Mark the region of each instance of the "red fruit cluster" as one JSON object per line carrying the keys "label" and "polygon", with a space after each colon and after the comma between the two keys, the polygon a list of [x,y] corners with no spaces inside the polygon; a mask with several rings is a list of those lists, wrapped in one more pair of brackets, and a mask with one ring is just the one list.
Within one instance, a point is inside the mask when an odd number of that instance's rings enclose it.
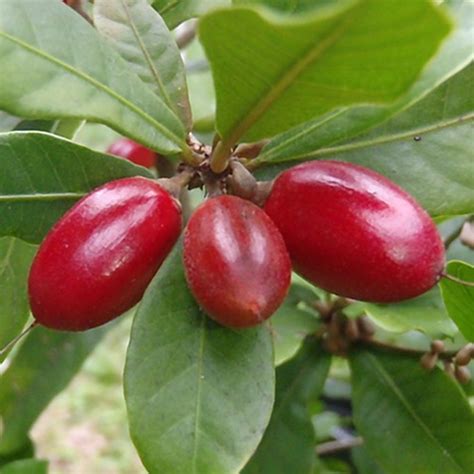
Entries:
{"label": "red fruit cluster", "polygon": [[148,148],[127,138],[121,138],[113,143],[107,150],[107,153],[126,159],[138,165],[150,168],[155,165],[156,153]]}
{"label": "red fruit cluster", "polygon": [[[223,325],[239,328],[253,326],[270,317],[283,301],[289,288],[292,263],[295,270],[318,286],[336,294],[357,299],[380,302],[397,301],[421,294],[436,284],[444,265],[444,249],[439,235],[429,216],[407,193],[384,177],[362,167],[336,161],[318,161],[296,166],[282,173],[276,180],[263,210],[252,202],[233,195],[222,195],[208,199],[191,216],[185,232],[183,257],[187,281],[198,303],[208,315]],[[29,291],[32,312],[39,323],[51,328],[69,330],[89,329],[111,320],[136,304],[179,236],[181,229],[181,212],[178,202],[156,182],[142,178],[128,178],[109,183],[97,189],[77,203],[54,227],[41,245],[30,272]]]}

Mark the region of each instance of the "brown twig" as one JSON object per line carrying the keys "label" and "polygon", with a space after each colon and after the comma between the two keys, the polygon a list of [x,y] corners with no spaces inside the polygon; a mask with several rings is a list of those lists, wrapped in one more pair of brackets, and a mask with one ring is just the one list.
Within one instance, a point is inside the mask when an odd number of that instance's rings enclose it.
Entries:
{"label": "brown twig", "polygon": [[316,453],[320,456],[330,455],[342,451],[350,449],[354,447],[361,446],[363,443],[363,438],[358,436],[359,437],[351,437],[346,439],[331,441],[320,444],[316,446]]}

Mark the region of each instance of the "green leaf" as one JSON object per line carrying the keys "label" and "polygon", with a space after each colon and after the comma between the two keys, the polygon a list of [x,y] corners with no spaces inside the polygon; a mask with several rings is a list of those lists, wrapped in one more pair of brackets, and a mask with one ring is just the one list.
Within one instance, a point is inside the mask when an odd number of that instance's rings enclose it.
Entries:
{"label": "green leaf", "polygon": [[[448,313],[466,339],[470,341],[474,341],[474,288],[449,280],[446,278],[442,278],[440,285],[443,298]],[[446,272],[451,275],[462,280],[474,282],[474,266],[468,264],[460,261],[452,261],[447,264]]]}
{"label": "green leaf", "polygon": [[230,5],[230,0],[151,0],[152,5],[161,15],[170,29],[174,28],[187,19],[200,16],[212,9]]}
{"label": "green leaf", "polygon": [[[13,114],[31,118],[79,118],[103,123],[165,154],[176,153],[185,148],[185,129],[175,114],[130,70],[128,65],[84,19],[71,9],[59,2],[47,0],[17,0],[13,2],[2,0],[0,4],[0,56],[2,60],[2,80],[0,84],[0,107]],[[52,25],[62,25],[54,29]]]}
{"label": "green leaf", "polygon": [[95,0],[94,5],[94,24],[101,34],[107,38],[111,44],[127,62],[133,71],[178,115],[185,126],[189,131],[192,122],[185,75],[183,63],[176,43],[163,20],[149,4],[146,0]]}
{"label": "green leaf", "polygon": [[4,466],[0,468],[0,474],[47,474],[48,470],[48,463],[49,462],[35,459],[28,459],[26,460],[21,460],[15,461]]}
{"label": "green leaf", "polygon": [[295,358],[278,367],[276,374],[276,396],[274,410],[269,424],[261,443],[249,463],[241,474],[286,474],[293,472],[300,474],[312,474],[315,457],[315,448],[316,440],[307,403],[318,398],[328,374],[330,363],[330,356],[320,348],[313,339],[309,339]]}
{"label": "green leaf", "polygon": [[30,265],[37,247],[25,243],[20,240],[13,238],[5,237],[0,239],[0,349],[17,336],[21,331],[25,325],[29,315],[29,309],[27,293],[27,278]]}
{"label": "green leaf", "polygon": [[258,444],[270,417],[273,403],[274,377],[271,337],[267,327],[235,331],[219,326],[203,314],[187,288],[181,257],[181,245],[177,245],[149,287],[139,308],[133,325],[125,372],[125,392],[128,409],[131,435],[145,466],[150,473],[189,474],[228,474],[238,472],[247,461]]}
{"label": "green leaf", "polygon": [[[474,211],[474,163],[472,159],[471,141],[474,104],[474,97],[469,93],[471,84],[474,79],[474,66],[469,66],[440,86],[424,99],[391,120],[383,127],[377,130],[378,136],[369,137],[343,145],[319,150],[313,154],[313,158],[323,157],[356,163],[375,170],[397,183],[413,195],[432,216],[444,216],[465,214]],[[264,168],[257,174],[261,178],[269,179],[288,166],[288,162],[285,166]],[[450,189],[450,199],[446,199],[445,194],[446,189]],[[432,122],[427,126],[423,128],[423,122]]]}
{"label": "green leaf", "polygon": [[276,10],[286,14],[300,14],[309,12],[318,8],[323,8],[331,5],[334,0],[234,0],[231,2],[235,5],[245,5],[254,6],[259,4]]}
{"label": "green leaf", "polygon": [[319,325],[318,321],[314,315],[307,311],[296,307],[296,305],[289,303],[284,303],[271,318],[271,322],[274,345],[275,359],[275,365],[278,366],[290,359],[297,353],[307,335],[315,332]]}
{"label": "green leaf", "polygon": [[82,333],[69,333],[49,330],[42,327],[37,327],[25,338],[24,342],[16,354],[4,374],[0,376],[0,423],[4,426],[0,438],[0,456],[13,452],[23,447],[27,441],[28,433],[31,427],[41,413],[54,397],[65,388],[79,369],[86,358],[108,329],[110,325]]}
{"label": "green leaf", "polygon": [[380,467],[369,455],[366,448],[363,445],[358,447],[352,448],[351,453],[353,461],[357,469],[357,474],[384,474],[384,471]]}
{"label": "green leaf", "polygon": [[412,330],[419,330],[434,338],[439,338],[445,336],[453,337],[457,333],[457,329],[446,312],[438,289],[435,288],[430,291],[416,298],[399,303],[386,305],[365,303],[364,308],[368,315],[382,328],[388,331],[395,332],[404,332]]}
{"label": "green leaf", "polygon": [[[338,109],[287,131],[271,140],[263,150],[259,159],[263,162],[279,162],[310,157],[318,149],[345,142],[349,139],[386,120],[391,116],[411,107],[464,68],[472,61],[473,53],[472,46],[474,3],[462,0],[454,0],[443,3],[456,22],[456,29],[443,44],[437,55],[427,64],[418,80],[413,84],[409,91],[393,103],[386,106],[362,106]],[[462,93],[465,101],[458,101],[457,105],[464,106],[463,102],[472,102],[472,94],[469,94],[470,86],[463,91],[458,91],[454,94],[446,94],[446,98],[451,97],[449,106],[444,108],[442,98],[432,117],[434,122],[438,121],[440,114],[450,114],[445,117],[452,116],[454,101]],[[420,126],[417,116],[417,120],[409,122],[411,126]],[[432,122],[428,120],[423,125],[428,125]],[[424,114],[425,118],[429,118],[429,114]]]}
{"label": "green leaf", "polygon": [[447,374],[437,367],[431,373],[423,369],[415,358],[380,352],[356,351],[350,357],[353,379],[353,406],[354,420],[357,430],[363,437],[368,452],[387,474],[409,473],[414,474],[466,474],[474,472],[474,417],[460,388]]}
{"label": "green leaf", "polygon": [[[337,8],[318,16],[312,16],[306,21],[286,21],[282,18],[243,8],[213,12],[200,20],[199,32],[213,71],[217,97],[217,128],[223,139],[222,148],[228,148],[241,139],[252,141],[271,136],[341,106],[363,103],[382,103],[392,101],[408,89],[449,30],[449,21],[428,1],[402,2],[393,10],[388,0],[359,0],[350,3],[349,8]],[[230,76],[234,87],[229,87]]]}
{"label": "green leaf", "polygon": [[77,200],[98,186],[114,179],[131,176],[153,177],[150,171],[122,159],[99,153],[52,135],[39,132],[12,132],[0,135],[0,166],[2,170],[0,177],[0,236],[14,236],[32,243],[39,243],[50,228]]}

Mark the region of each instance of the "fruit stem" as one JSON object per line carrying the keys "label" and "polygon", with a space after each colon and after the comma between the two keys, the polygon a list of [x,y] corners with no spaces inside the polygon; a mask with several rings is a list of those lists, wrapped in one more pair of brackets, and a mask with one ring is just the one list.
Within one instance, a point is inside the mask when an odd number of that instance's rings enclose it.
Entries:
{"label": "fruit stem", "polygon": [[8,343],[1,349],[0,350],[0,357],[1,357],[9,351],[14,346],[25,336],[35,327],[38,325],[37,321],[33,321],[27,328],[12,340]]}
{"label": "fruit stem", "polygon": [[452,275],[445,272],[441,272],[440,276],[457,283],[468,287],[474,287],[474,281],[468,281],[460,279]]}
{"label": "fruit stem", "polygon": [[[426,350],[421,350],[404,347],[395,345],[375,339],[371,337],[361,336],[359,340],[361,343],[369,345],[390,351],[402,353],[408,355],[419,357],[427,352]],[[438,353],[438,357],[447,360],[451,360],[455,356],[458,351],[454,350],[455,351],[445,351]]]}
{"label": "fruit stem", "polygon": [[165,189],[174,197],[178,200],[182,189],[190,182],[194,174],[194,169],[187,167],[171,178],[161,178],[157,180],[157,183]]}
{"label": "fruit stem", "polygon": [[183,161],[190,165],[194,167],[198,166],[200,163],[200,161],[193,152],[188,146],[185,146],[182,150],[182,155]]}

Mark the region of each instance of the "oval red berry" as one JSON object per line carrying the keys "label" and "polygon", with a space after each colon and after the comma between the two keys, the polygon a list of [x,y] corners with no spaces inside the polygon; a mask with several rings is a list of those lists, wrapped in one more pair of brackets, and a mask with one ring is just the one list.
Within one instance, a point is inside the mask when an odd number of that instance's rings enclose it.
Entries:
{"label": "oval red berry", "polygon": [[264,208],[282,233],[296,271],[319,287],[336,294],[360,300],[380,302],[392,302],[414,297],[425,292],[436,284],[444,265],[444,247],[438,232],[430,217],[410,195],[383,176],[363,167],[338,161],[313,161],[296,166],[282,173],[276,180]]}
{"label": "oval red berry", "polygon": [[50,328],[75,331],[96,327],[118,316],[136,304],[141,298],[147,286],[179,236],[181,228],[181,213],[179,204],[158,184],[145,178],[136,177],[122,179],[105,184],[87,195],[62,217],[45,238],[38,251],[31,268],[29,278],[29,296],[32,313],[39,323]]}
{"label": "oval red berry", "polygon": [[261,209],[250,202],[234,196],[220,196],[208,200],[200,206],[192,216],[186,228],[184,240],[184,259],[187,281],[197,301],[207,314],[224,326],[235,327],[247,327],[256,325],[264,321],[279,307],[287,293],[291,276],[291,264],[282,237],[273,223]]}
{"label": "oval red berry", "polygon": [[127,138],[121,138],[115,142],[107,149],[107,153],[124,158],[136,164],[149,168],[154,167],[156,156],[155,152],[142,145]]}

